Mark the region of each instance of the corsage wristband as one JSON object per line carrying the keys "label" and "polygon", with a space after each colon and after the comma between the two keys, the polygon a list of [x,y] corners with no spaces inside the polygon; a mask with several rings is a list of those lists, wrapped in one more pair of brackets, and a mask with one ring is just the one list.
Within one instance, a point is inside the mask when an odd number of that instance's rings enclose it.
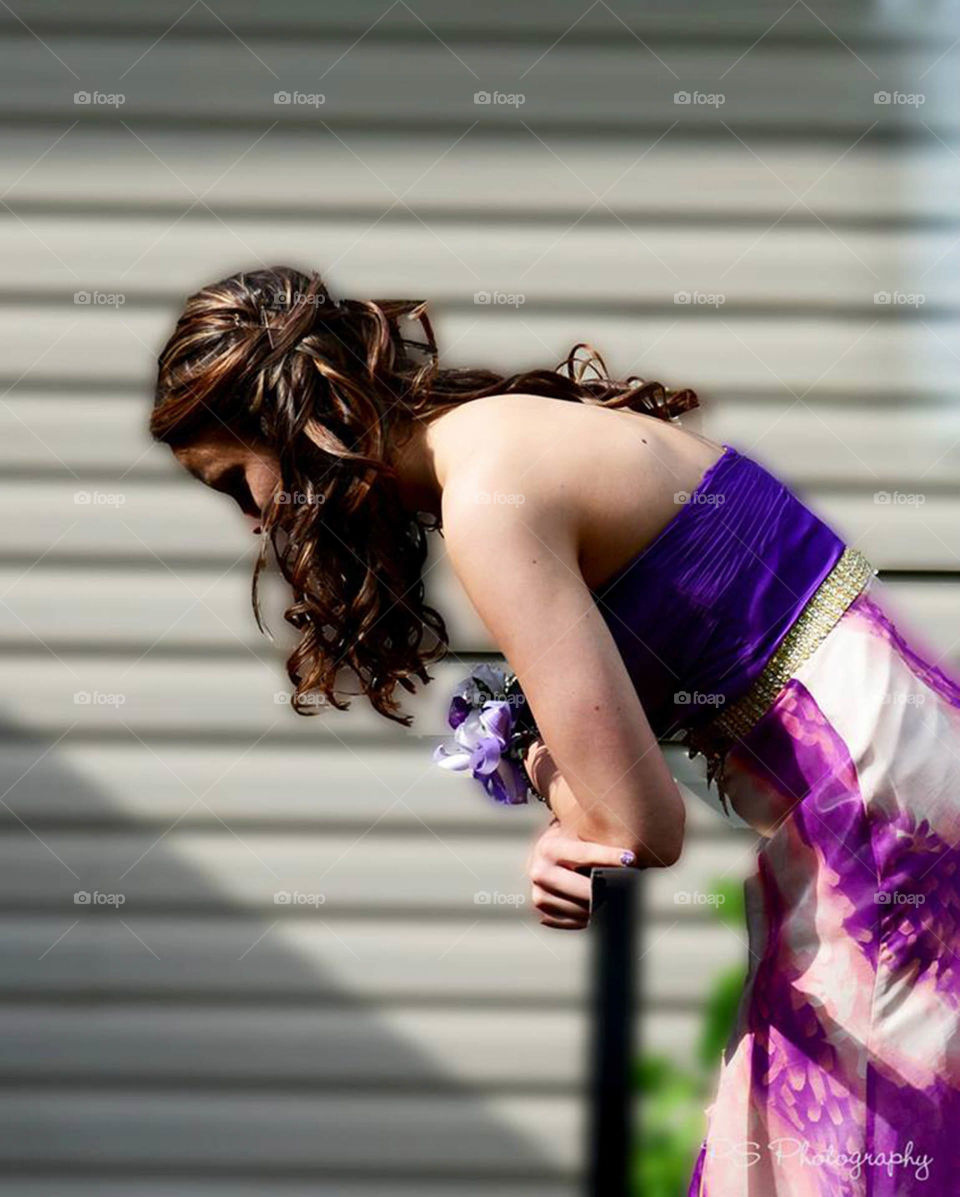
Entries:
{"label": "corsage wristband", "polygon": [[440,767],[454,771],[469,771],[494,801],[506,805],[526,804],[530,796],[546,801],[530,784],[522,759],[530,744],[539,737],[539,732],[515,674],[488,664],[481,664],[459,683],[451,699],[447,719],[455,734],[451,740],[434,748],[433,759]]}

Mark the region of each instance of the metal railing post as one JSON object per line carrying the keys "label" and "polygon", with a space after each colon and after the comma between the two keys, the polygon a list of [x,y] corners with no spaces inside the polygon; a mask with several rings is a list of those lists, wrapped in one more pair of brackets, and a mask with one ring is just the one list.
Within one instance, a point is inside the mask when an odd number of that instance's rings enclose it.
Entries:
{"label": "metal railing post", "polygon": [[589,1137],[586,1182],[586,1197],[629,1197],[631,1149],[635,1133],[633,1102],[633,1081],[636,1044],[633,1029],[634,998],[636,985],[638,947],[635,937],[640,872],[632,868],[596,868],[591,871],[592,893],[591,930],[592,961]]}

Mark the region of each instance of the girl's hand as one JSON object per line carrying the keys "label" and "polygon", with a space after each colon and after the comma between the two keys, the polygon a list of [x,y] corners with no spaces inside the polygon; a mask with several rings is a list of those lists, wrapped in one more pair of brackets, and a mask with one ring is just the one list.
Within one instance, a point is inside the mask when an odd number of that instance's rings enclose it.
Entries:
{"label": "girl's hand", "polygon": [[532,884],[532,901],[543,925],[560,929],[581,930],[589,924],[591,888],[589,870],[594,867],[626,867],[636,862],[633,853],[617,847],[583,841],[564,832],[558,820],[554,819],[535,841],[527,860],[527,872]]}

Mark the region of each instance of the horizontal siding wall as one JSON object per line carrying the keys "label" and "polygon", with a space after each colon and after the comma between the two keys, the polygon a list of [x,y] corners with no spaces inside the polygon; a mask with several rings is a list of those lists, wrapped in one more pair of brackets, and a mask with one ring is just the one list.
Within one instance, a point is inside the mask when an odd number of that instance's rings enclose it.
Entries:
{"label": "horizontal siding wall", "polygon": [[[1,206],[0,671],[6,706],[0,741],[0,1164],[16,1197],[356,1197],[576,1193],[582,1165],[588,939],[544,930],[525,907],[524,859],[541,812],[495,810],[429,763],[449,689],[474,658],[496,651],[434,543],[427,590],[448,619],[454,653],[408,708],[417,720],[407,733],[362,708],[298,720],[285,705],[283,590],[266,587],[275,645],[258,635],[249,612],[250,539],[237,515],[182,476],[144,433],[156,355],[187,293],[236,269],[283,262],[322,269],[338,294],[429,297],[448,362],[515,369],[556,364],[581,339],[599,346],[612,369],[697,387],[705,408],[687,422],[773,468],[880,568],[888,603],[945,664],[960,668],[960,417],[957,14],[872,4],[670,6],[495,3],[486,7],[326,3],[119,6],[99,1],[30,0],[0,14],[4,145]],[[678,867],[647,879],[639,1024],[646,1043],[684,1063],[693,1059],[707,980],[725,968],[746,966],[743,940],[683,897],[750,870],[755,837],[719,817],[696,762],[669,750],[690,799],[688,846]],[[275,92],[323,93],[322,105],[275,103]],[[475,92],[522,93],[521,105],[475,103]],[[676,103],[675,92],[722,94],[723,104]],[[124,94],[123,105],[75,102],[74,93]],[[876,92],[923,96],[923,103],[876,103]]]}

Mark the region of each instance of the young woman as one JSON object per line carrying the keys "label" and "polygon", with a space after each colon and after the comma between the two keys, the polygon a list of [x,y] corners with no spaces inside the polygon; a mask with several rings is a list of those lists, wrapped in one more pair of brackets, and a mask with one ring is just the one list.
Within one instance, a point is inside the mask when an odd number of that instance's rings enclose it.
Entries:
{"label": "young woman", "polygon": [[549,926],[576,929],[588,922],[588,865],[670,866],[681,852],[685,808],[658,741],[675,738],[708,759],[708,775],[763,840],[748,894],[750,970],[690,1192],[713,1197],[960,1193],[960,1034],[960,929],[960,684],[905,641],[881,602],[871,565],[749,456],[681,428],[677,416],[696,405],[695,395],[636,380],[587,379],[574,349],[562,369],[513,374],[441,368],[429,321],[419,301],[333,301],[315,276],[280,267],[228,278],[191,296],[161,357],[151,431],[197,479],[232,496],[263,536],[257,574],[270,544],[293,595],[286,617],[301,637],[288,662],[297,710],[315,711],[314,694],[343,710],[340,674],[352,676],[380,715],[406,723],[395,696],[445,653],[445,623],[424,601],[422,574],[428,529],[441,529],[454,571],[516,676],[539,736],[525,752],[530,782],[554,813],[529,858],[535,906]]}

